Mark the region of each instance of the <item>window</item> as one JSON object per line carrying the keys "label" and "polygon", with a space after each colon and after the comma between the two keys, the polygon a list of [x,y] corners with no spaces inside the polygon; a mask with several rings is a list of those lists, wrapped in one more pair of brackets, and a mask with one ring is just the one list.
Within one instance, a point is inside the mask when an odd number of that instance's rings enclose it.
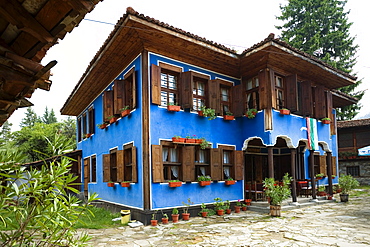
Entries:
{"label": "window", "polygon": [[82,118],[82,137],[85,138],[86,138],[87,130],[87,117],[86,113],[83,113]]}
{"label": "window", "polygon": [[354,177],[359,177],[360,175],[360,170],[359,166],[348,166],[347,169],[347,175],[350,175]]}
{"label": "window", "polygon": [[78,117],[77,122],[77,139],[79,143],[82,139],[82,133],[81,135],[82,131],[82,118],[80,117]]}
{"label": "window", "polygon": [[221,179],[221,180],[225,180],[229,178],[232,178],[236,180],[240,180],[243,179],[243,174],[244,174],[243,170],[244,164],[244,156],[243,151],[236,151],[234,147],[232,146],[222,146],[224,145],[218,147],[221,151],[222,172]]}
{"label": "window", "polygon": [[95,155],[91,157],[91,167],[90,169],[91,173],[90,182],[96,182],[96,157]]}
{"label": "window", "polygon": [[178,99],[178,73],[177,73],[167,70],[162,69],[161,72],[161,104],[162,106],[166,106],[170,104],[171,103],[175,105],[175,104],[179,104]]}
{"label": "window", "polygon": [[199,111],[201,107],[206,105],[206,92],[207,80],[201,78],[195,77],[193,79],[192,90],[193,88],[193,110],[198,111]]}
{"label": "window", "polygon": [[259,110],[259,81],[258,77],[255,77],[247,81],[246,90],[246,110],[252,109],[256,109]]}
{"label": "window", "polygon": [[231,110],[231,99],[230,95],[231,91],[231,87],[225,86],[226,85],[221,85],[220,88],[220,93],[221,105],[222,115],[226,115],[226,112],[230,112]]}
{"label": "window", "polygon": [[110,181],[117,182],[130,181],[134,183],[137,182],[136,153],[136,147],[131,144],[127,144],[129,145],[125,145],[123,150],[117,150],[117,148],[111,150],[109,154],[103,154],[103,181],[106,182]]}
{"label": "window", "polygon": [[223,170],[223,176],[224,180],[225,180],[231,177],[230,172],[233,165],[232,158],[232,151],[230,150],[223,150],[222,154]]}
{"label": "window", "polygon": [[277,109],[280,109],[285,108],[284,90],[284,82],[282,77],[280,76],[275,75],[274,78],[275,78],[275,82],[276,100],[276,105]]}
{"label": "window", "polygon": [[95,114],[93,106],[92,108],[91,106],[88,110],[88,133],[92,134],[95,133]]}
{"label": "window", "polygon": [[199,176],[205,176],[210,175],[210,149],[202,149],[198,146],[196,147],[195,148],[195,176],[196,178]]}

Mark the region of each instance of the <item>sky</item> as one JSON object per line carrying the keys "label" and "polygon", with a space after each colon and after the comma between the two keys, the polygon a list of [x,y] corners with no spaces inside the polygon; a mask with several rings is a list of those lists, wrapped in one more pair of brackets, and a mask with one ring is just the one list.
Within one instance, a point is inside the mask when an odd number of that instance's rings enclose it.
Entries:
{"label": "sky", "polygon": [[[281,14],[279,4],[286,4],[287,0],[231,0],[227,1],[215,0],[190,0],[184,1],[162,0],[105,0],[98,4],[92,12],[86,15],[84,20],[68,34],[48,51],[41,63],[45,65],[52,60],[57,60],[58,64],[52,69],[52,85],[50,91],[38,89],[34,92],[30,100],[34,104],[33,109],[38,116],[42,116],[47,106],[49,110],[53,109],[59,121],[68,117],[60,115],[60,110],[87,67],[110,33],[119,19],[126,13],[126,8],[131,7],[140,13],[199,36],[234,49],[241,52],[266,38],[270,33],[274,33],[277,38],[281,32],[274,27],[283,24],[275,18]],[[361,102],[363,106],[357,118],[361,118],[370,113],[370,64],[368,63],[370,55],[370,47],[368,43],[370,36],[368,25],[370,17],[367,10],[370,5],[370,1],[348,0],[346,7],[351,11],[348,17],[353,24],[350,30],[351,37],[356,37],[355,42],[359,47],[357,54],[357,63],[353,70],[358,79],[362,79],[362,85],[355,90],[367,90]],[[19,125],[26,112],[26,107],[15,111],[8,121],[13,124],[12,131],[20,130]]]}

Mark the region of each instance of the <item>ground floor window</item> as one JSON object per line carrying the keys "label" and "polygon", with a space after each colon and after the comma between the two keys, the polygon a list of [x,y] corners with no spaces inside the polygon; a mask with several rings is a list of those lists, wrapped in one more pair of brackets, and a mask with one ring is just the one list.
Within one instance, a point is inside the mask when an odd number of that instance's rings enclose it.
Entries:
{"label": "ground floor window", "polygon": [[354,177],[359,177],[360,175],[360,170],[359,166],[348,166],[347,169],[347,175],[350,175]]}

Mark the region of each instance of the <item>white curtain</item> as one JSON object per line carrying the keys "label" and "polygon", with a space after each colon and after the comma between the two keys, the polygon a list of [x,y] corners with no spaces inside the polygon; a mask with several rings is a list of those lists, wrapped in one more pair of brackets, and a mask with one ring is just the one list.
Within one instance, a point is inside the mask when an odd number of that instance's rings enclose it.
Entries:
{"label": "white curtain", "polygon": [[178,167],[176,166],[172,166],[171,169],[172,175],[176,178],[178,178]]}
{"label": "white curtain", "polygon": [[178,161],[177,156],[177,154],[176,149],[172,148],[170,148],[170,152],[169,156],[170,154],[169,158],[170,157],[169,161],[172,162],[176,162]]}
{"label": "white curtain", "polygon": [[207,175],[205,173],[205,167],[200,167],[200,171],[202,176],[203,176]]}
{"label": "white curtain", "polygon": [[168,148],[164,147],[162,149],[162,159],[163,161],[167,161],[168,157]]}
{"label": "white curtain", "polygon": [[199,163],[205,163],[205,151],[203,150],[199,150]]}
{"label": "white curtain", "polygon": [[230,176],[230,168],[228,167],[224,167],[224,173],[226,178],[229,178]]}

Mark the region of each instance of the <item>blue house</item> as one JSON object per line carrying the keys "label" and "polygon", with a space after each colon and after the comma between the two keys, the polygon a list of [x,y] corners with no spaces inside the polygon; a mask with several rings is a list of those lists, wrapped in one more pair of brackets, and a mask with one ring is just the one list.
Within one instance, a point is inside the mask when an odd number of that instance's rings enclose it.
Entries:
{"label": "blue house", "polygon": [[[355,77],[338,70],[270,35],[261,42],[239,54],[233,50],[140,14],[128,7],[126,14],[119,20],[111,34],[93,59],[60,111],[63,115],[77,116],[77,146],[82,153],[78,168],[81,174],[81,190],[84,194],[96,192],[103,202],[122,208],[130,209],[132,217],[147,223],[152,212],[156,210],[168,211],[175,207],[182,207],[189,197],[193,203],[190,212],[195,215],[201,203],[210,204],[218,197],[232,202],[248,197],[248,190],[266,177],[272,177],[279,181],[286,172],[293,176],[292,190],[293,202],[299,193],[296,181],[309,179],[314,186],[325,185],[330,193],[338,171],[335,108],[356,103],[355,99],[336,90],[341,87],[351,85],[356,81]],[[203,108],[214,109],[215,119],[198,115]],[[197,179],[201,176],[210,176],[212,181],[209,186],[200,186]],[[185,143],[171,140],[174,136],[189,137]],[[204,138],[210,145],[201,145],[193,142],[199,138]],[[170,187],[170,181],[181,180],[180,187]],[[326,177],[317,182],[314,176],[322,172]],[[179,106],[179,111],[167,110],[171,106]],[[324,124],[323,118],[331,118],[330,124]],[[124,181],[129,181],[129,187],[122,187]],[[234,180],[235,184],[227,185],[227,180]],[[291,112],[284,116],[283,109],[287,109]],[[229,121],[223,115],[233,115]],[[314,189],[311,197],[317,198]],[[122,112],[129,107],[129,114]],[[113,187],[108,187],[109,182],[113,182]]]}

